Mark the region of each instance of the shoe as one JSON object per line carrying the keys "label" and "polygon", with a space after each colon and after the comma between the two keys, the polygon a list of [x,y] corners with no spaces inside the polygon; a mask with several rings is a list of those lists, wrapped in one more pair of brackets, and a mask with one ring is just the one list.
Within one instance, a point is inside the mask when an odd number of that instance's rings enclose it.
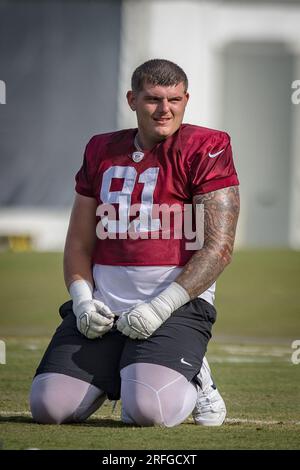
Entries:
{"label": "shoe", "polygon": [[197,377],[202,386],[197,385],[198,393],[196,404],[192,414],[194,421],[196,425],[211,426],[220,426],[224,422],[226,415],[226,407],[223,399],[217,389],[213,381],[208,363],[204,356],[201,369]]}

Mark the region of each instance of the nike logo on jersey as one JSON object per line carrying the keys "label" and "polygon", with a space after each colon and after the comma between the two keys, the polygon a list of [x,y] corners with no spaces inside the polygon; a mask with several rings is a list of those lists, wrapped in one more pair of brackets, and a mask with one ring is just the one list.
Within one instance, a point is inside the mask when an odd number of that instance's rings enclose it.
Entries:
{"label": "nike logo on jersey", "polygon": [[223,149],[215,153],[213,153],[209,152],[208,155],[210,158],[214,158],[221,154],[225,149]]}
{"label": "nike logo on jersey", "polygon": [[183,364],[185,364],[192,367],[192,364],[189,363],[184,360],[184,357],[183,359],[182,357],[180,362]]}

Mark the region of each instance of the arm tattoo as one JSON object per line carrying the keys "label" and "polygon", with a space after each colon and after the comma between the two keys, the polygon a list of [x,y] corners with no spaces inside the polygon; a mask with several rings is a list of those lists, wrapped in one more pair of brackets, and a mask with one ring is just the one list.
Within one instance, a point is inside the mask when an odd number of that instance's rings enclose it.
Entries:
{"label": "arm tattoo", "polygon": [[195,298],[207,289],[216,279],[230,261],[233,249],[236,228],[239,212],[239,191],[238,186],[233,186],[201,195],[195,196],[193,200],[194,204],[204,204],[204,243],[202,248],[194,253],[176,280],[182,286],[187,290],[191,298]]}

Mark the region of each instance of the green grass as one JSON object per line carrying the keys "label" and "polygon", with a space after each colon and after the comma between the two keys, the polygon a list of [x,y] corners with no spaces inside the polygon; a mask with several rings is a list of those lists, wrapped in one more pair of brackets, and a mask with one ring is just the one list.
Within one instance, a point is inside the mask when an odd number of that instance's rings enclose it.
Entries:
{"label": "green grass", "polygon": [[295,338],[296,333],[300,338],[300,302],[299,293],[300,271],[300,252],[289,250],[258,250],[254,251],[242,251],[236,252],[231,265],[227,267],[217,283],[217,289],[216,304],[218,312],[218,318],[213,334],[230,337],[239,336],[251,338],[269,338],[278,342],[287,339]]}
{"label": "green grass", "polygon": [[1,303],[2,310],[0,323],[1,333],[2,336],[19,335],[23,336],[42,335],[50,335],[58,322],[58,306],[69,298],[64,284],[62,270],[62,253],[2,253],[0,256],[0,269]]}
{"label": "green grass", "polygon": [[53,449],[171,449],[300,449],[300,365],[291,364],[291,340],[300,339],[300,307],[299,303],[300,253],[291,251],[250,251],[236,253],[232,265],[227,269],[218,282],[217,298],[218,318],[214,331],[216,336],[210,343],[208,357],[220,390],[226,402],[228,410],[227,420],[221,428],[205,428],[195,426],[190,418],[183,424],[172,429],[142,428],[123,425],[120,421],[120,405],[112,414],[112,404],[108,402],[84,424],[57,426],[41,426],[32,422],[28,406],[28,392],[35,369],[59,319],[56,307],[67,298],[62,278],[61,266],[62,254],[10,253],[0,255],[1,314],[0,321],[0,338],[6,342],[6,365],[0,365],[0,445],[4,449],[24,449],[28,448]]}

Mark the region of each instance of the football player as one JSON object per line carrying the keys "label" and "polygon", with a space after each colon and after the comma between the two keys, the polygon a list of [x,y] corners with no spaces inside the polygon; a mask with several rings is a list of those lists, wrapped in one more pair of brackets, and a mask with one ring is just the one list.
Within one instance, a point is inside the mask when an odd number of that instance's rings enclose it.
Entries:
{"label": "football player", "polygon": [[[133,73],[131,90],[127,94],[128,105],[137,115],[137,129],[130,129],[94,136],[87,145],[82,166],[76,176],[76,195],[67,235],[64,256],[65,281],[72,300],[65,303],[60,310],[63,320],[54,335],[37,370],[32,386],[30,402],[33,418],[39,423],[59,423],[83,421],[102,405],[106,398],[122,401],[122,418],[124,422],[144,426],[156,425],[173,426],[180,424],[192,413],[196,424],[218,426],[224,421],[226,413],[224,401],[214,385],[205,355],[216,313],[214,306],[215,281],[231,260],[239,209],[238,179],[233,161],[229,135],[221,131],[182,123],[189,97],[187,74],[177,65],[167,60],[153,59],[139,66]],[[204,214],[204,219],[195,217],[199,207]],[[188,230],[188,213],[192,213],[191,226]],[[191,231],[198,243],[191,243]]]}

